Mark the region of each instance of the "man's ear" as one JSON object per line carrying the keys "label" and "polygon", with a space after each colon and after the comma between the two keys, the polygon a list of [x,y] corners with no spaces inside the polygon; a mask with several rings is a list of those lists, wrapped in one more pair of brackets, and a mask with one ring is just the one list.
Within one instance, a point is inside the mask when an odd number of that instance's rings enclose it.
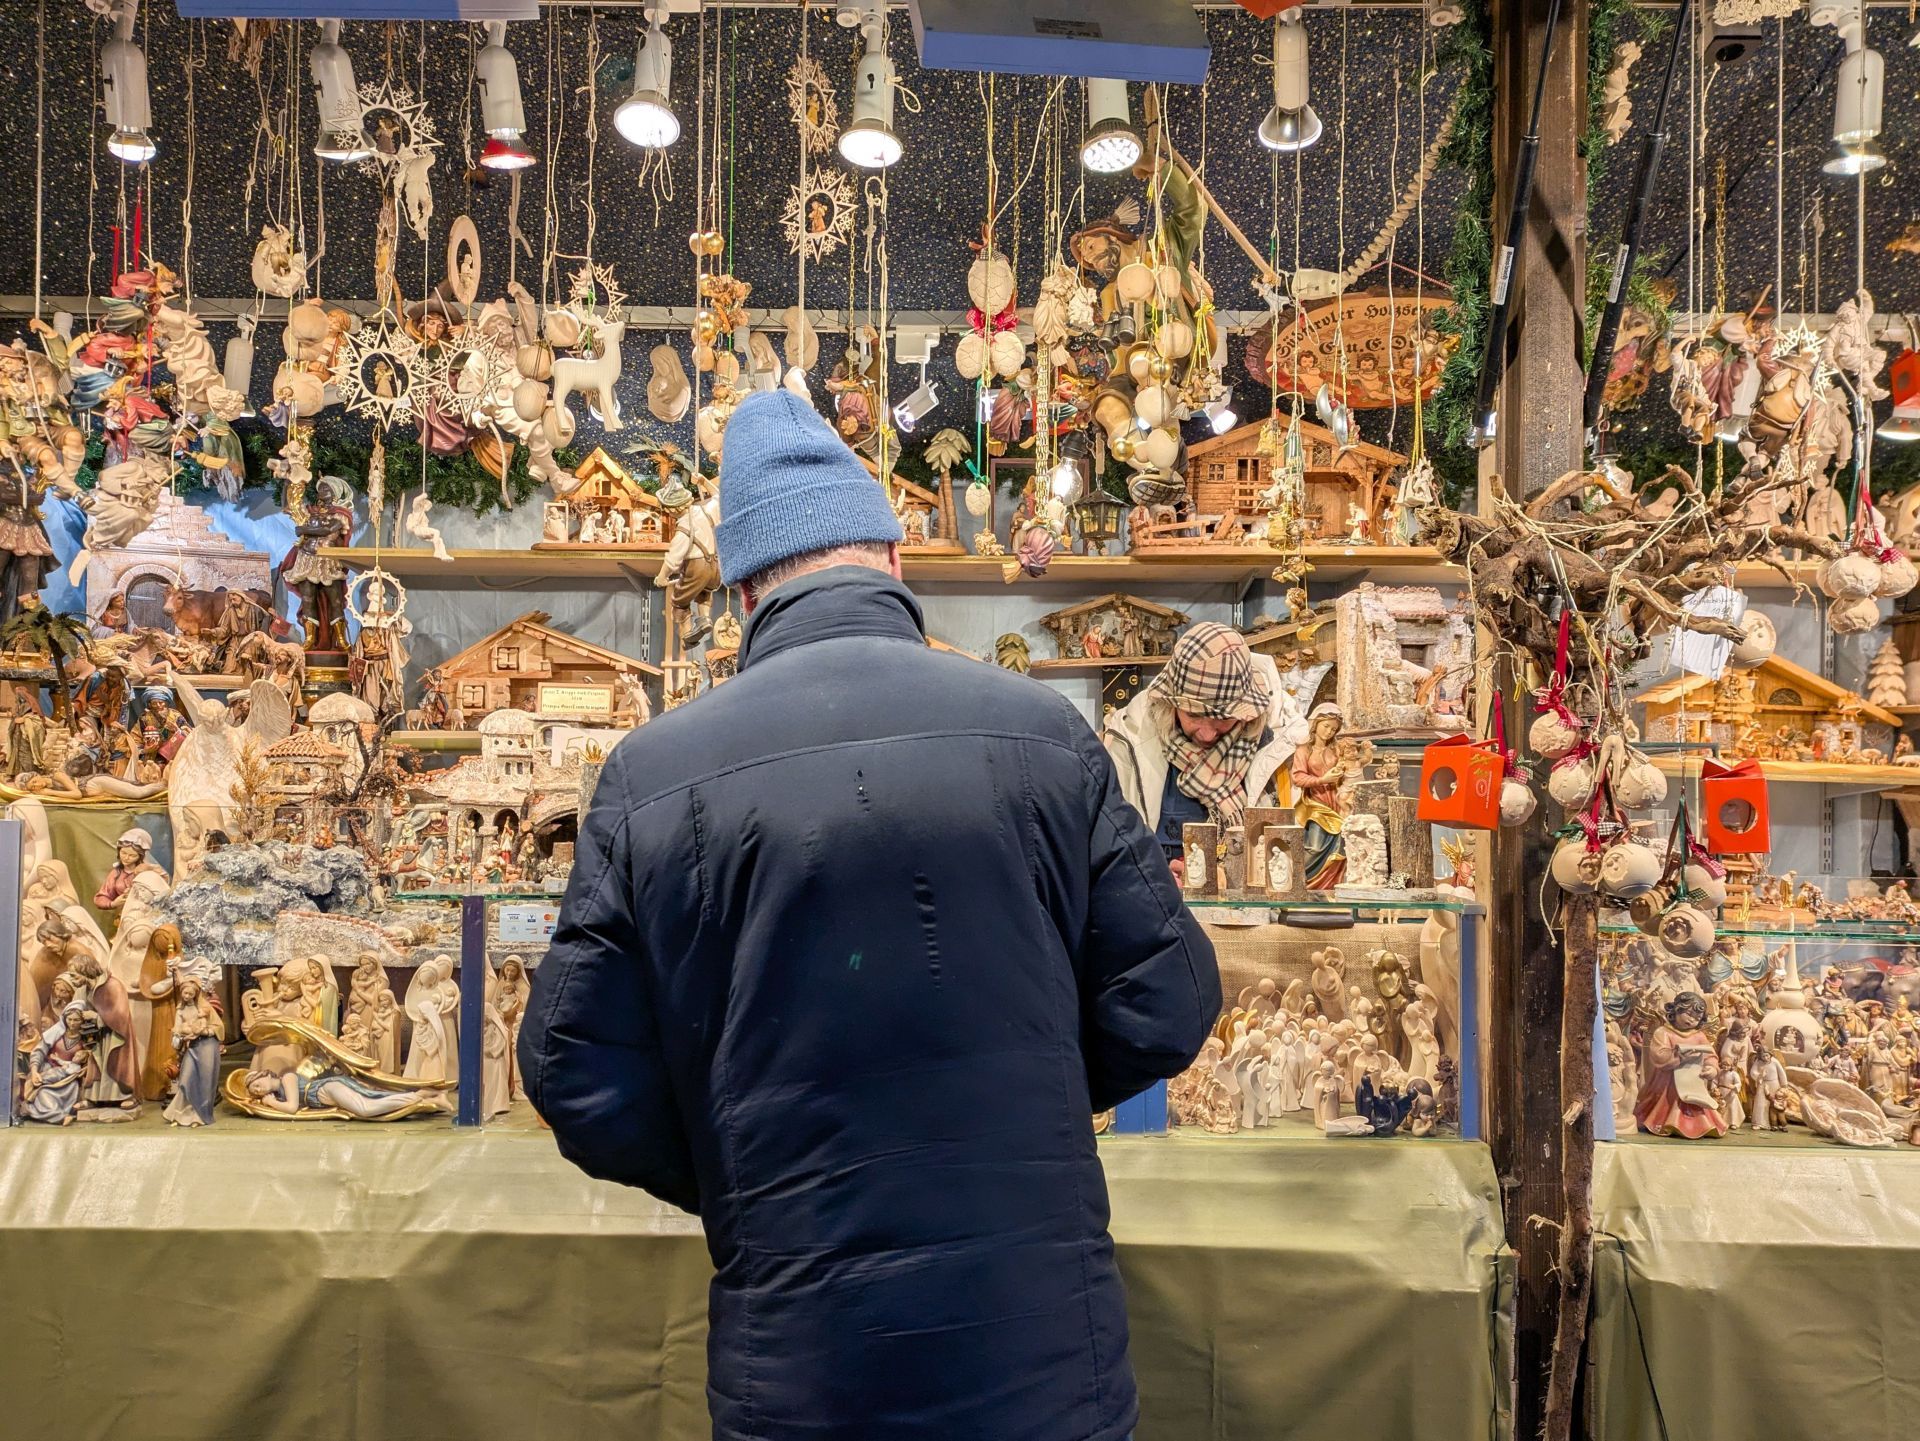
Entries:
{"label": "man's ear", "polygon": [[758,603],[758,599],[751,586],[744,582],[739,586],[744,613],[749,616],[753,613]]}

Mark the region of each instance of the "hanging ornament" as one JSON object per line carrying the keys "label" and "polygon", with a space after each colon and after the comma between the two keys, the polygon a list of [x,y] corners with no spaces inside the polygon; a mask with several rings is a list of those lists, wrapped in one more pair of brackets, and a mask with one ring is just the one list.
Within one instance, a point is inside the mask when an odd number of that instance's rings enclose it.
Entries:
{"label": "hanging ornament", "polygon": [[849,242],[855,221],[855,199],[848,176],[836,169],[823,169],[811,172],[804,185],[796,182],[790,189],[782,214],[783,230],[792,254],[803,254],[810,262],[819,262]]}
{"label": "hanging ornament", "polygon": [[833,149],[839,132],[837,99],[832,85],[819,61],[809,56],[797,59],[788,72],[787,81],[790,114],[809,154],[823,154]]}
{"label": "hanging ornament", "polygon": [[331,380],[348,412],[368,416],[384,429],[413,419],[425,387],[423,372],[427,366],[417,341],[400,326],[391,311],[383,311],[343,338]]}
{"label": "hanging ornament", "polygon": [[604,263],[585,263],[575,270],[569,279],[567,309],[582,317],[595,316],[623,309],[628,294],[617,284],[612,267]]}

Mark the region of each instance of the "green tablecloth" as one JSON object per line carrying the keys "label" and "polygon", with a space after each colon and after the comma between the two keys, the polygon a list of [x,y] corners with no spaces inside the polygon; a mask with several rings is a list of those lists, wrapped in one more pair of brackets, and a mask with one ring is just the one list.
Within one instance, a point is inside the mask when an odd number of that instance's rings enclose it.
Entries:
{"label": "green tablecloth", "polygon": [[[636,1193],[588,1181],[559,1159],[549,1138],[522,1125],[459,1134],[436,1125],[280,1125],[223,1115],[211,1132],[168,1136],[141,1122],[0,1134],[0,1384],[9,1435],[168,1441],[507,1441],[687,1441],[708,1436],[703,1388],[707,1257],[694,1223]],[[1504,1295],[1510,1280],[1487,1151],[1459,1142],[1329,1140],[1312,1136],[1118,1138],[1103,1142],[1145,1412],[1140,1440],[1473,1441],[1506,1434],[1493,1400],[1508,1363]]]}
{"label": "green tablecloth", "polygon": [[1588,1380],[1597,1436],[1615,1441],[1822,1441],[1908,1441],[1920,1401],[1920,1154],[1908,1149],[1863,1152],[1809,1139],[1773,1145],[1752,1144],[1744,1132],[1733,1142],[1631,1142],[1601,1147],[1596,1166],[1595,1314]]}

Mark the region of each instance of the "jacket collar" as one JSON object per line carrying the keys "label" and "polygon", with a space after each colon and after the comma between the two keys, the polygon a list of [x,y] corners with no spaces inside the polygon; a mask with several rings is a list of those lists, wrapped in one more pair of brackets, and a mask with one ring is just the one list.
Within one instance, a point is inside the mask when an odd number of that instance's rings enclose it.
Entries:
{"label": "jacket collar", "polygon": [[758,605],[745,624],[739,659],[741,669],[792,648],[818,641],[859,636],[901,639],[925,643],[924,618],[918,601],[904,585],[887,574],[865,566],[844,565],[813,572],[779,586]]}

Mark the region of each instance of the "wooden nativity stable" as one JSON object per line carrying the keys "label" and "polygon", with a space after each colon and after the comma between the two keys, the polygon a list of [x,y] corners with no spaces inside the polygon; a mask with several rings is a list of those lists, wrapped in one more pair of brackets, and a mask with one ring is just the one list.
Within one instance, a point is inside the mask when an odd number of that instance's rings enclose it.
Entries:
{"label": "wooden nativity stable", "polygon": [[491,711],[512,708],[543,717],[585,718],[632,726],[638,718],[628,697],[632,686],[658,681],[664,673],[658,666],[587,643],[547,625],[548,613],[532,610],[449,659],[441,666],[447,694],[470,727]]}
{"label": "wooden nativity stable", "polygon": [[658,550],[672,541],[676,521],[652,492],[646,489],[625,466],[597,447],[575,471],[576,487],[546,503],[543,513],[542,537],[534,549],[558,549],[580,546]]}
{"label": "wooden nativity stable", "polygon": [[1190,620],[1185,613],[1136,596],[1111,593],[1046,614],[1038,623],[1055,639],[1058,662],[1108,661],[1118,663],[1147,659],[1163,659],[1170,653],[1178,630]]}
{"label": "wooden nativity stable", "polygon": [[[1306,506],[1304,517],[1308,540],[1336,541],[1349,533],[1350,508],[1357,507],[1368,519],[1368,540],[1378,539],[1380,523],[1396,494],[1394,478],[1407,463],[1406,455],[1360,440],[1341,447],[1330,429],[1302,419],[1299,428],[1304,454]],[[1273,457],[1260,450],[1265,420],[1242,425],[1224,435],[1197,442],[1188,448],[1188,485],[1196,515],[1234,517],[1241,533],[1266,519],[1268,509],[1259,499],[1270,485]]]}

